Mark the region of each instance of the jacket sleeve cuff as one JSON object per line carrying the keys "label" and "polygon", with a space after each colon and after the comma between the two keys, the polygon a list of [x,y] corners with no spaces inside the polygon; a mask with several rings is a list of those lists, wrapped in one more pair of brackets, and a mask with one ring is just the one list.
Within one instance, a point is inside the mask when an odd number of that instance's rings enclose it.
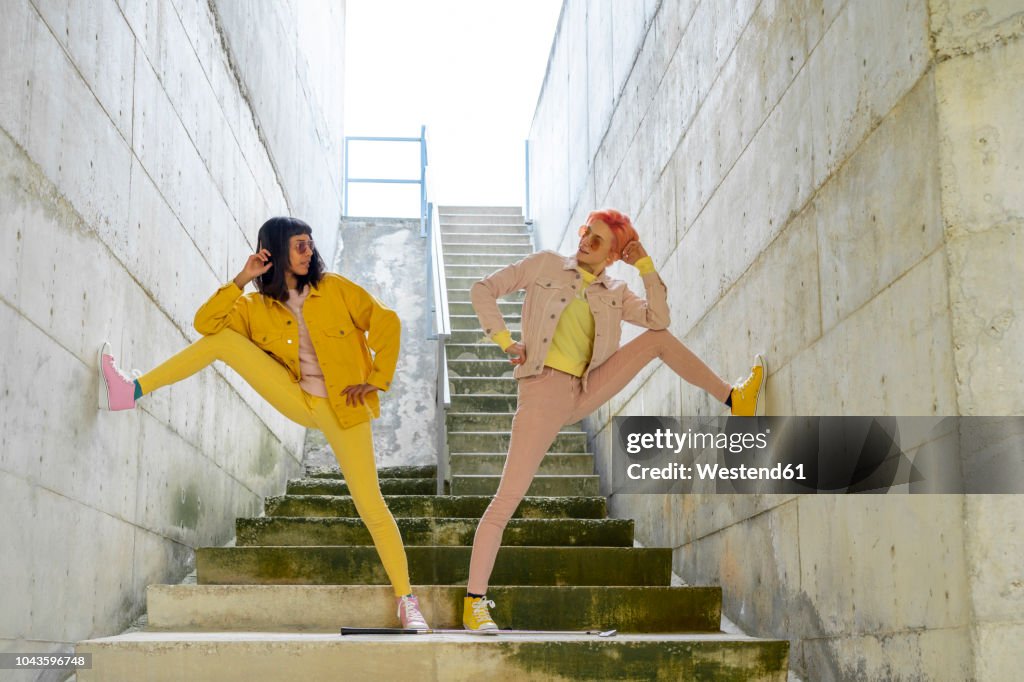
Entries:
{"label": "jacket sleeve cuff", "polygon": [[388,391],[390,387],[390,381],[386,379],[382,373],[374,371],[369,376],[365,382],[372,385],[383,391]]}
{"label": "jacket sleeve cuff", "polygon": [[638,270],[641,276],[645,276],[654,272],[655,272],[655,267],[652,259],[650,256],[646,256],[636,261],[634,265]]}
{"label": "jacket sleeve cuff", "polygon": [[504,330],[493,335],[491,338],[494,342],[500,346],[503,351],[505,350],[515,343],[512,338],[511,334],[508,330]]}

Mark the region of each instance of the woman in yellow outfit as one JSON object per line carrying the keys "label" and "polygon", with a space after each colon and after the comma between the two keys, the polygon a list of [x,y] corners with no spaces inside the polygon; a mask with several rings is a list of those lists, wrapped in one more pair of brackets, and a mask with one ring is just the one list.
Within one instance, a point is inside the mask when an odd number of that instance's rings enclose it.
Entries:
{"label": "woman in yellow outfit", "polygon": [[[239,275],[224,285],[196,312],[194,326],[203,337],[149,372],[134,379],[119,371],[106,343],[100,348],[100,407],[112,410],[132,409],[138,397],[186,378],[219,359],[237,371],[255,390],[285,416],[305,427],[321,429],[332,447],[359,515],[367,526],[396,595],[398,616],[404,628],[428,628],[411,591],[406,556],[399,530],[381,494],[376,470],[370,420],[379,416],[378,390],[388,390],[395,370],[400,344],[400,324],[396,314],[359,286],[338,274],[328,273],[312,239],[310,226],[298,219],[281,217],[268,220],[259,231],[257,252],[249,256]],[[244,287],[254,281],[258,293],[243,294]]]}

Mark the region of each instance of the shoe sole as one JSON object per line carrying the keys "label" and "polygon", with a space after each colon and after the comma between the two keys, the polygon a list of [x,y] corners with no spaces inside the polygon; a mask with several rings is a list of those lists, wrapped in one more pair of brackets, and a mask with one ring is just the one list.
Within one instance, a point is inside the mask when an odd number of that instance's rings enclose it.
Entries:
{"label": "shoe sole", "polygon": [[103,366],[102,362],[105,349],[109,347],[109,342],[104,342],[101,346],[97,354],[97,365],[99,376],[97,400],[98,409],[110,411],[109,400],[109,387],[103,371]]}
{"label": "shoe sole", "polygon": [[762,368],[762,382],[755,399],[755,408],[754,417],[763,416],[763,414],[759,414],[759,408],[764,408],[763,412],[766,411],[766,401],[762,404],[762,396],[766,389],[768,374],[768,370],[764,354],[758,352],[755,356],[755,360],[760,360],[760,364]]}

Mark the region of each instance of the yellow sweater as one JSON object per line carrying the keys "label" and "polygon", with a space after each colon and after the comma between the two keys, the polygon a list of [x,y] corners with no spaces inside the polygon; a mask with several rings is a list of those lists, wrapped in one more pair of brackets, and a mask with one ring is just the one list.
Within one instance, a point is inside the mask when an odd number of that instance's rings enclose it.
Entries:
{"label": "yellow sweater", "polygon": [[[578,377],[583,375],[591,359],[593,348],[595,326],[592,312],[585,296],[588,287],[596,279],[595,275],[577,267],[584,284],[580,291],[581,295],[574,298],[563,310],[557,324],[550,348],[544,362],[545,365]],[[654,271],[653,261],[648,256],[637,261],[636,266],[642,276]],[[509,332],[505,331],[491,337],[504,350],[514,343]]]}

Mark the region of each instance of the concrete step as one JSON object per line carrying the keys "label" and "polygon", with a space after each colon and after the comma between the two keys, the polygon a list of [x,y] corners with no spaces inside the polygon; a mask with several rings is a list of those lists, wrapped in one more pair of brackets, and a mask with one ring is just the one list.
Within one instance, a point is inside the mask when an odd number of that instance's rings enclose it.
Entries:
{"label": "concrete step", "polygon": [[466,277],[480,279],[489,275],[513,262],[519,259],[513,259],[508,262],[495,265],[486,263],[478,264],[455,264],[445,263],[445,271],[446,277],[451,278]]}
{"label": "concrete step", "polygon": [[[390,510],[395,517],[411,517],[480,518],[493,496],[384,496]],[[513,518],[606,518],[607,513],[605,497],[571,497],[559,498],[526,496],[514,513]],[[336,496],[272,496],[265,500],[265,512],[267,516],[359,517],[350,497]]]}
{"label": "concrete step", "polygon": [[494,359],[480,360],[476,359],[468,360],[449,359],[447,364],[450,377],[477,377],[481,378],[490,377],[504,377],[511,378],[515,368],[507,358],[501,359]]}
{"label": "concrete step", "polygon": [[482,411],[491,412],[501,411],[514,412],[517,404],[517,394],[485,394],[481,393],[470,395],[452,395],[450,412],[478,412]]}
{"label": "concrete step", "polygon": [[[500,475],[503,470],[506,458],[506,453],[452,453],[449,458],[450,468],[452,475]],[[542,475],[556,475],[560,474],[591,475],[595,473],[594,455],[589,453],[549,453],[542,459],[538,473]]]}
{"label": "concrete step", "polygon": [[511,377],[457,377],[450,379],[450,390],[453,395],[482,394],[498,394],[517,395],[517,380]]}
{"label": "concrete step", "polygon": [[497,215],[502,214],[510,214],[522,217],[522,206],[470,206],[438,205],[438,214],[493,214]]}
{"label": "concrete step", "polygon": [[514,252],[506,253],[499,252],[481,253],[466,252],[452,253],[445,252],[445,268],[455,266],[468,266],[473,265],[490,268],[495,270],[523,259],[523,254]]}
{"label": "concrete step", "polygon": [[101,682],[145,679],[149,682],[255,682],[317,682],[331,680],[411,680],[549,682],[556,680],[623,680],[653,682],[688,680],[741,680],[745,682],[786,682],[789,643],[722,634],[637,634],[612,637],[536,635],[508,637],[470,635],[363,636],[342,638],[336,633],[134,633],[79,642],[75,652],[93,654],[93,669],[77,671],[77,682]]}
{"label": "concrete step", "polygon": [[513,243],[493,242],[474,243],[470,242],[462,243],[449,243],[443,245],[443,251],[446,263],[450,257],[465,254],[504,254],[513,255],[516,260],[523,258],[533,252],[532,244],[526,243]]}
{"label": "concrete step", "polygon": [[[480,344],[486,342],[490,342],[490,339],[479,330],[453,330],[449,337],[449,342],[457,344]],[[518,337],[518,332],[512,336]]]}
{"label": "concrete step", "polygon": [[[341,547],[202,547],[195,550],[198,584],[390,584],[374,546],[345,546]],[[669,585],[672,549],[668,548],[602,547],[527,547],[505,546],[500,549],[490,581],[494,585]],[[445,585],[465,585],[468,575],[471,547],[439,546],[406,546],[411,583],[416,584]]]}
{"label": "concrete step", "polygon": [[[449,303],[457,302],[462,303],[471,303],[470,290],[467,286],[467,288],[448,288],[448,295]],[[518,290],[501,297],[500,301],[524,301],[525,297],[525,291]]]}
{"label": "concrete step", "polygon": [[[423,465],[419,466],[396,466],[382,467],[377,470],[379,478],[425,478],[436,479],[436,465]],[[343,479],[343,475],[337,467],[330,467],[326,468],[311,468],[307,470],[307,477],[316,478]]]}
{"label": "concrete step", "polygon": [[[337,634],[339,626],[376,627],[388,625],[394,616],[394,599],[390,586],[200,585],[150,585],[147,592],[149,630],[322,632]],[[492,613],[502,627],[528,629],[596,629],[615,628],[624,633],[718,632],[721,615],[721,589],[717,587],[495,586],[487,594],[496,603]],[[422,611],[431,626],[439,628],[462,628],[463,586],[415,586]]]}
{"label": "concrete step", "polygon": [[[506,412],[461,412],[449,411],[446,418],[448,429],[452,431],[510,431],[514,413]],[[582,421],[574,424],[563,426],[561,430],[565,432],[582,432]]]}
{"label": "concrete step", "polygon": [[456,359],[484,359],[503,360],[508,361],[508,357],[497,344],[489,341],[488,342],[476,344],[462,344],[448,343],[446,346],[446,353],[449,360]]}
{"label": "concrete step", "polygon": [[510,225],[527,229],[521,215],[498,214],[488,213],[468,213],[439,214],[440,224],[443,232],[454,226],[467,225],[483,226],[502,225]]}
{"label": "concrete step", "polygon": [[[454,316],[477,316],[471,302],[455,302],[449,301],[449,315]],[[512,315],[519,317],[521,314],[523,303],[522,301],[499,301],[498,304],[500,312],[504,315]]]}
{"label": "concrete step", "polygon": [[[369,545],[373,542],[363,520],[356,518],[292,517],[236,518],[236,546],[292,546]],[[512,519],[504,531],[502,544],[508,546],[633,546],[633,521],[625,519]],[[478,519],[440,518],[397,518],[404,545],[436,545],[471,546]]]}
{"label": "concrete step", "polygon": [[485,233],[479,233],[472,231],[458,231],[446,233],[442,233],[442,247],[446,249],[450,244],[472,244],[490,242],[505,244],[523,244],[532,246],[531,235],[524,229],[512,229],[500,231],[489,230]]}
{"label": "concrete step", "polygon": [[[475,313],[458,315],[450,314],[451,326],[452,330],[482,330],[481,324],[479,319]],[[509,314],[504,316],[505,322],[510,330],[518,330],[521,319],[520,315],[516,314]]]}
{"label": "concrete step", "polygon": [[[531,482],[527,494],[534,496],[561,496],[580,495],[591,496],[599,494],[600,480],[598,475],[536,475]],[[491,495],[496,494],[500,480],[500,475],[453,475],[451,481],[451,494],[480,495]]]}
{"label": "concrete step", "polygon": [[474,241],[493,239],[503,241],[507,235],[530,235],[529,231],[525,225],[512,222],[504,222],[482,223],[474,221],[442,224],[442,237],[455,234],[472,235]]}
{"label": "concrete step", "polygon": [[[450,453],[471,452],[507,452],[511,434],[507,431],[463,431],[457,432],[449,431],[448,436],[448,444]],[[565,452],[578,453],[587,451],[587,433],[580,431],[565,431],[559,433],[555,440],[549,448],[547,452]]]}
{"label": "concrete step", "polygon": [[[338,479],[319,478],[294,479],[288,481],[285,494],[294,495],[349,495],[349,490],[344,480]],[[395,479],[379,478],[381,492],[386,495],[436,495],[437,483],[436,478],[411,479],[413,478]]]}

